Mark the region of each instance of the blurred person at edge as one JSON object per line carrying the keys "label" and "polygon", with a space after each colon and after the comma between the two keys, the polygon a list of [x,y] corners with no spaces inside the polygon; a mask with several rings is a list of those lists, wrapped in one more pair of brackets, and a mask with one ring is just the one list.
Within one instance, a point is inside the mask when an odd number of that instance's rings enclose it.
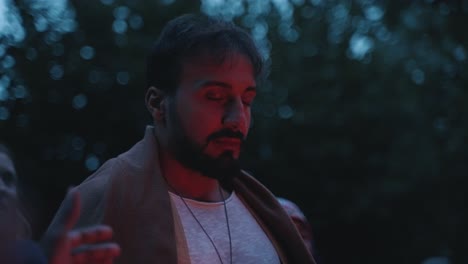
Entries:
{"label": "blurred person at edge", "polygon": [[[244,263],[267,264],[315,264],[314,260],[289,217],[269,189],[240,167],[239,161],[241,149],[249,131],[251,119],[251,106],[254,102],[256,91],[265,69],[263,59],[250,34],[232,22],[200,14],[185,14],[170,20],[162,30],[147,58],[147,80],[145,102],[153,122],[146,127],[142,139],[127,151],[107,161],[96,171],[76,187],[83,198],[83,210],[78,225],[105,223],[113,228],[115,240],[122,249],[122,254],[116,259],[116,263],[134,264],[159,263],[169,264]],[[56,227],[56,218],[64,214],[61,206],[48,229]]]}
{"label": "blurred person at edge", "polygon": [[307,247],[314,257],[317,263],[316,249],[315,251],[314,247],[314,242],[312,234],[312,229],[310,223],[298,205],[290,200],[283,197],[277,197],[278,200],[297,228],[297,229],[305,243]]}
{"label": "blurred person at edge", "polygon": [[110,263],[121,252],[118,245],[109,241],[112,236],[112,228],[102,225],[70,231],[79,217],[80,211],[80,201],[79,194],[75,192],[70,192],[68,198],[64,203],[66,212],[55,229],[39,243],[31,240],[31,227],[25,216],[21,201],[21,190],[19,189],[18,178],[11,151],[5,145],[0,143],[0,263],[11,264],[84,264]]}

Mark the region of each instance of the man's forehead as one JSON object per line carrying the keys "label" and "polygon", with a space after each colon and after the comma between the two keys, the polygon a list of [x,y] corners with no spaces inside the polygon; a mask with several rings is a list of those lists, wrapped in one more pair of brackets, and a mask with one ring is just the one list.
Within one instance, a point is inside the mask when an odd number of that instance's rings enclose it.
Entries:
{"label": "man's forehead", "polygon": [[247,62],[252,68],[252,62],[250,58],[245,54],[240,52],[234,51],[224,51],[226,52],[216,54],[204,53],[188,57],[187,57],[181,61],[183,68],[189,66],[197,65],[200,66],[217,68],[221,65],[230,65],[234,66],[242,60]]}
{"label": "man's forehead", "polygon": [[250,60],[246,57],[242,55],[238,55],[241,57],[234,57],[226,58],[221,61],[215,59],[202,57],[199,59],[193,59],[183,63],[182,70],[181,81],[188,81],[195,88],[202,88],[208,86],[218,86],[231,89],[234,84],[237,86],[244,86],[250,90],[255,90],[256,82],[254,74]]}

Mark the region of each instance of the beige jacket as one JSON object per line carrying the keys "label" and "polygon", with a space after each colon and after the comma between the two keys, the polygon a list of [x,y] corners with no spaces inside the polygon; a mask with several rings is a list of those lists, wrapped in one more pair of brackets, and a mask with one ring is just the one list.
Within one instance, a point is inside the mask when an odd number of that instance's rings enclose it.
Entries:
{"label": "beige jacket", "polygon": [[[172,206],[165,182],[160,171],[158,161],[158,144],[152,132],[152,127],[148,125],[143,139],[126,152],[105,162],[100,168],[75,188],[80,192],[82,204],[81,214],[77,227],[81,227],[96,224],[107,224],[113,228],[115,241],[121,246],[121,255],[116,259],[116,263],[135,264],[159,263],[176,264],[178,256],[188,254],[182,227],[176,211]],[[272,241],[283,263],[315,263],[295,227],[272,193],[254,178],[243,171],[233,182],[233,187],[237,194],[258,221]],[[56,219],[64,211],[62,205],[57,212],[48,230],[56,224]],[[182,252],[177,252],[176,242],[181,243]]]}

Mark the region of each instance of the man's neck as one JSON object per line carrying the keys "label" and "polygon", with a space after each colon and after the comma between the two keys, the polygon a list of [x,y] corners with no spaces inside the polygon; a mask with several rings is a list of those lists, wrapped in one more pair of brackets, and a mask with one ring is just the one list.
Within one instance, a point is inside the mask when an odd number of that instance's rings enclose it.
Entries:
{"label": "man's neck", "polygon": [[[229,196],[229,193],[220,186],[218,180],[205,176],[198,172],[185,167],[168,153],[160,153],[160,164],[163,175],[166,179],[169,186],[169,190],[184,197],[200,201],[211,202],[218,202]],[[220,192],[221,189],[222,195]]]}

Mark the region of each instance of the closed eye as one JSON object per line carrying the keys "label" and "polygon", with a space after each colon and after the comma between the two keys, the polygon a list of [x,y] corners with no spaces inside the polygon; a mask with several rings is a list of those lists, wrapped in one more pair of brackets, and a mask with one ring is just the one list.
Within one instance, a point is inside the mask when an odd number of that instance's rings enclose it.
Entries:
{"label": "closed eye", "polygon": [[223,93],[219,92],[208,92],[206,95],[207,99],[216,101],[220,100],[223,100],[225,97]]}
{"label": "closed eye", "polygon": [[250,106],[251,106],[255,98],[256,94],[256,92],[254,91],[250,91],[246,92],[242,97],[242,100],[245,105]]}
{"label": "closed eye", "polygon": [[225,88],[221,87],[211,87],[211,89],[207,89],[205,95],[208,100],[215,101],[226,101],[228,98],[228,92]]}

